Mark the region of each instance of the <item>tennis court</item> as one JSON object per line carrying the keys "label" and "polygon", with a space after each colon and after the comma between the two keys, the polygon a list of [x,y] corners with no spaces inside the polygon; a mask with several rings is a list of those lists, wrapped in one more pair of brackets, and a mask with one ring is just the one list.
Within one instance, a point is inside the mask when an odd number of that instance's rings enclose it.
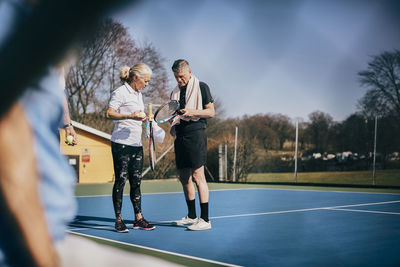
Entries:
{"label": "tennis court", "polygon": [[[79,209],[77,218],[70,226],[70,232],[95,238],[103,242],[137,252],[153,255],[186,265],[197,266],[225,265],[254,266],[330,266],[334,265],[357,266],[395,266],[400,264],[400,194],[395,193],[348,192],[299,189],[287,189],[262,187],[210,190],[210,216],[212,223],[212,229],[208,231],[191,232],[182,227],[171,225],[171,221],[186,216],[186,206],[182,192],[143,193],[143,211],[146,219],[156,224],[157,228],[153,231],[133,230],[125,234],[114,232],[114,216],[111,195],[78,196]],[[133,216],[129,195],[124,195],[123,216],[131,229]]]}

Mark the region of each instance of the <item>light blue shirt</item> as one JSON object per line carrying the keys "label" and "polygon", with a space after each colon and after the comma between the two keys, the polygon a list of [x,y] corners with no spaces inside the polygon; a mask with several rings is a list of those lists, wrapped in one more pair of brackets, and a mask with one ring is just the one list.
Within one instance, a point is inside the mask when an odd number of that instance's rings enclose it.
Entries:
{"label": "light blue shirt", "polygon": [[62,123],[63,115],[63,92],[58,83],[58,75],[55,70],[51,70],[49,74],[40,83],[39,88],[28,90],[20,101],[24,108],[26,115],[34,133],[34,146],[38,167],[40,177],[39,190],[40,197],[45,209],[46,217],[49,229],[52,236],[55,241],[63,239],[68,224],[74,217],[76,210],[76,205],[74,195],[74,188],[76,177],[71,166],[69,165],[65,156],[60,153],[59,136],[58,129]]}
{"label": "light blue shirt", "polygon": [[[44,208],[47,225],[52,238],[56,242],[62,240],[65,236],[68,223],[72,221],[76,213],[77,206],[74,196],[74,189],[76,178],[72,168],[68,163],[66,158],[60,152],[58,128],[62,122],[63,114],[62,97],[62,91],[58,84],[58,75],[53,69],[41,82],[38,88],[29,88],[20,101],[24,109],[26,116],[34,134],[34,147],[39,175],[38,191],[41,202]],[[4,256],[0,248],[0,266],[6,266],[4,262]],[[26,218],[28,224],[30,218]]]}
{"label": "light blue shirt", "polygon": [[[51,70],[41,81],[39,85],[28,89],[20,101],[25,111],[26,116],[33,131],[34,135],[34,151],[36,155],[37,167],[40,177],[38,188],[40,199],[45,210],[45,214],[48,228],[54,241],[62,240],[65,236],[68,223],[73,219],[76,213],[76,204],[74,196],[74,186],[76,179],[73,171],[66,159],[60,152],[58,128],[62,122],[63,116],[63,92],[58,82],[58,75],[55,70]],[[22,15],[21,10],[29,7],[21,1],[17,0],[0,1],[0,46],[11,31],[15,16]],[[0,244],[0,266],[7,266],[5,256],[1,247],[7,244]],[[9,218],[0,218],[0,226],[2,225],[1,220]],[[26,223],[29,223],[29,218],[26,218]]]}

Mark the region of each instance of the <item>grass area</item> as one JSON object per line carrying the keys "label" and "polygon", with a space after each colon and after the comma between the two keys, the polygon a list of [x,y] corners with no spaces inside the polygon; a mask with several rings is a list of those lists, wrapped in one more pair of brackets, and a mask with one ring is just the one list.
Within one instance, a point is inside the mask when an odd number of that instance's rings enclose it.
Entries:
{"label": "grass area", "polygon": [[[345,172],[302,172],[298,173],[297,180],[298,183],[310,183],[333,184],[363,185],[372,185],[372,171],[349,171]],[[247,182],[295,182],[294,173],[250,173]],[[385,186],[400,186],[400,169],[394,169],[392,170],[378,170],[376,173],[376,185]]]}
{"label": "grass area", "polygon": [[[141,186],[141,193],[151,193],[174,192],[182,192],[182,187],[177,179],[167,179],[163,180],[143,180]],[[98,195],[111,195],[113,186],[113,183],[103,183],[101,184],[78,184],[75,189],[75,196]],[[124,190],[124,194],[129,194],[129,182],[127,182]]]}
{"label": "grass area", "polygon": [[[141,186],[141,193],[152,193],[175,192],[182,192],[183,194],[181,183],[176,179],[167,179],[163,180],[143,180]],[[101,195],[111,195],[113,183],[105,183],[101,184],[78,184],[75,189],[75,196]],[[249,188],[264,187],[271,187],[269,186],[262,185],[240,184],[211,183],[208,183],[210,190],[233,189]],[[124,189],[124,194],[129,194],[129,184],[128,182]]]}
{"label": "grass area", "polygon": [[[400,193],[400,188],[385,189],[379,188],[357,188],[356,186],[372,185],[372,173],[369,171],[355,171],[351,172],[320,172],[298,173],[298,185],[282,185],[260,184],[250,184],[253,183],[294,183],[293,173],[253,173],[248,175],[248,184],[222,183],[208,183],[210,190],[238,189],[253,188],[291,189],[314,190],[372,192]],[[163,180],[143,180],[141,187],[142,194],[143,193],[182,192],[182,188],[178,179],[165,179]],[[113,183],[107,183],[103,184],[77,184],[75,191],[75,195],[79,196],[94,195],[111,195]],[[378,170],[376,176],[376,184],[380,185],[397,187],[400,186],[400,170]],[[302,183],[306,183],[321,184],[321,186],[310,186],[302,185]],[[124,194],[129,194],[129,182],[124,189]],[[337,184],[338,187],[324,187],[323,184]],[[356,187],[339,187],[343,184],[354,185]]]}

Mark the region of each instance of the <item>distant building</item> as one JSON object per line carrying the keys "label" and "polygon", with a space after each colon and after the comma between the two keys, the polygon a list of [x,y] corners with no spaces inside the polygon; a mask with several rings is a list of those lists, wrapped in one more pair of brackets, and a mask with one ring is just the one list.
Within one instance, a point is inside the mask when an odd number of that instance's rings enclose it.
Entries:
{"label": "distant building", "polygon": [[72,123],[77,134],[78,145],[74,146],[68,146],[65,142],[65,134],[64,129],[60,129],[60,142],[61,152],[67,156],[69,163],[75,170],[77,177],[77,183],[106,183],[114,181],[113,161],[112,159],[110,139],[111,135],[100,131],[80,123],[73,121]]}

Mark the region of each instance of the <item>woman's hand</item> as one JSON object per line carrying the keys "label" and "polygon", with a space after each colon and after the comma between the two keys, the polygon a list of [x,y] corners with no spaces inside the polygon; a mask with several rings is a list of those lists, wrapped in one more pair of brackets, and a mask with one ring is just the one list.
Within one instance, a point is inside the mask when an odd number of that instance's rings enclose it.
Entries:
{"label": "woman's hand", "polygon": [[65,128],[65,140],[66,140],[68,136],[73,136],[73,141],[71,143],[66,141],[65,143],[68,145],[72,146],[77,145],[77,135],[72,125],[70,125]]}
{"label": "woman's hand", "polygon": [[145,122],[148,118],[146,114],[141,110],[138,111],[136,111],[128,115],[127,118],[130,119],[141,121]]}

